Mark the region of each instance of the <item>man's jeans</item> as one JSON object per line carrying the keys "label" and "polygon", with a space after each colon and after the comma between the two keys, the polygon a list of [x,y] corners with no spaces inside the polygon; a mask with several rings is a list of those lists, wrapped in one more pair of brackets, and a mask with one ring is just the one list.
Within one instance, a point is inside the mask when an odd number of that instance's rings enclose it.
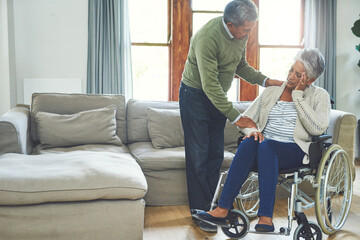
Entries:
{"label": "man's jeans", "polygon": [[275,195],[279,170],[295,168],[303,166],[302,161],[305,154],[296,143],[284,143],[267,139],[260,143],[252,137],[246,139],[240,144],[230,167],[228,174],[221,196],[219,203],[219,206],[223,208],[230,209],[234,200],[253,167],[257,165],[259,185],[260,203],[258,212],[258,216],[263,216],[272,217],[275,200]]}
{"label": "man's jeans", "polygon": [[188,197],[190,209],[196,209],[209,210],[210,206],[217,184],[219,177],[220,168],[222,164],[224,155],[224,130],[226,121],[226,117],[217,110],[202,90],[189,87],[182,83],[180,88],[179,97],[179,101],[182,124],[184,132],[187,182]]}

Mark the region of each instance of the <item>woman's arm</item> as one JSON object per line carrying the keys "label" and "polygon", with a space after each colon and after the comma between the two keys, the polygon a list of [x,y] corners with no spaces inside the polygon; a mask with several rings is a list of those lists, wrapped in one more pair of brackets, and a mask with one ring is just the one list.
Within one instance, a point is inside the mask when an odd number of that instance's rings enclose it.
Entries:
{"label": "woman's arm", "polygon": [[331,109],[330,104],[330,97],[326,90],[319,88],[315,89],[315,96],[316,102],[310,104],[310,100],[306,100],[303,96],[303,91],[299,90],[294,90],[292,93],[292,97],[296,108],[298,113],[299,118],[301,122],[310,135],[320,135],[325,132],[327,128],[329,123],[330,109]]}

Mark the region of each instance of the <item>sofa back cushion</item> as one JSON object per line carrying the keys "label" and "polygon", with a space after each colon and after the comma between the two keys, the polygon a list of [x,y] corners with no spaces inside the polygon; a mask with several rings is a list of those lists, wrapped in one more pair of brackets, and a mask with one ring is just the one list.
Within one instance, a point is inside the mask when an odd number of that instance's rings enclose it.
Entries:
{"label": "sofa back cushion", "polygon": [[128,141],[129,143],[136,142],[142,142],[151,141],[149,136],[148,127],[147,108],[164,109],[179,109],[179,105],[178,102],[153,101],[142,100],[130,99],[127,103],[127,125]]}
{"label": "sofa back cushion", "polygon": [[179,109],[165,109],[147,108],[148,125],[149,135],[154,148],[172,148],[177,147],[184,146],[184,136],[183,131]]}
{"label": "sofa back cushion", "polygon": [[102,108],[114,104],[116,107],[116,134],[121,139],[122,143],[127,144],[126,123],[125,97],[121,95],[108,95],[86,94],[73,94],[51,93],[35,93],[32,95],[31,116],[31,138],[34,143],[38,145],[39,141],[37,134],[38,130],[37,127],[36,114],[39,112],[45,112],[57,114],[74,114],[85,111]]}
{"label": "sofa back cushion", "polygon": [[44,112],[39,112],[36,114],[37,130],[37,136],[42,147],[65,147],[88,144],[108,144],[121,145],[121,140],[116,134],[116,106],[112,104],[106,107],[92,110],[84,111],[73,114],[59,114]]}
{"label": "sofa back cushion", "polygon": [[[181,123],[181,121],[179,121],[180,115],[172,114],[166,114],[169,112],[163,110],[170,109],[179,109],[179,105],[178,102],[150,101],[130,99],[127,104],[127,119],[128,141],[130,143],[134,142],[151,141],[149,134],[148,119],[148,108],[152,108],[154,114],[154,110],[159,109],[156,113],[157,117],[163,113],[165,118],[174,118],[170,121]],[[225,145],[230,145],[236,143],[239,136],[239,132],[236,126],[227,121],[225,129]],[[240,112],[244,112],[247,107],[252,103],[250,102],[234,102],[233,104]],[[168,130],[166,127],[162,128],[156,127],[157,134],[167,134]],[[182,137],[183,139],[183,134],[176,137],[176,143],[178,143],[177,138]],[[182,129],[182,126],[176,126],[176,129]],[[177,146],[179,144],[175,144],[173,147]],[[162,130],[162,133],[158,132]],[[153,146],[156,146],[158,142]],[[162,147],[166,146],[164,144]]]}

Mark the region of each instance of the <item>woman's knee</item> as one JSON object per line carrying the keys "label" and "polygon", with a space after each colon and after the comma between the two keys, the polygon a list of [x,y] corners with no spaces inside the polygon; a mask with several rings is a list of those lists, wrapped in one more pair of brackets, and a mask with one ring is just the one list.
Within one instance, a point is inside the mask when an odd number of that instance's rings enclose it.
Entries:
{"label": "woman's knee", "polygon": [[276,158],[276,153],[274,148],[270,141],[266,140],[263,140],[259,145],[257,149],[257,152],[258,164],[260,164],[264,162],[268,163],[273,162]]}

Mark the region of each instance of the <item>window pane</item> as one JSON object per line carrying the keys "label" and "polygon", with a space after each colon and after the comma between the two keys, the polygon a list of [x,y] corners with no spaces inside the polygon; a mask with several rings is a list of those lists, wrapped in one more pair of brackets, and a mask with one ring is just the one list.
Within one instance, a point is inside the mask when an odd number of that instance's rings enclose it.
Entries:
{"label": "window pane", "polygon": [[192,0],[192,10],[196,10],[201,11],[199,10],[208,11],[223,11],[228,2],[230,2],[230,0]]}
{"label": "window pane", "polygon": [[239,85],[240,79],[238,78],[234,78],[230,89],[228,90],[227,94],[228,100],[234,102],[234,101],[238,101],[239,91]]}
{"label": "window pane", "polygon": [[210,20],[217,17],[222,16],[222,14],[210,13],[194,13],[193,16],[193,35],[203,26]]}
{"label": "window pane", "polygon": [[301,27],[300,18],[300,14],[301,0],[259,0],[259,41],[260,45],[300,45],[301,42],[300,37],[300,31]]}
{"label": "window pane", "polygon": [[132,58],[133,80],[133,98],[137,99],[148,100],[159,100],[168,101],[168,79],[169,75],[168,68],[169,63],[168,60],[168,47],[152,47],[136,46],[132,46]]}
{"label": "window pane", "polygon": [[299,50],[298,48],[260,48],[260,71],[265,75],[271,78],[285,81],[287,77],[288,72],[293,63],[294,58],[296,54]]}
{"label": "window pane", "polygon": [[162,43],[167,43],[168,16],[168,11],[167,0],[129,0],[129,11],[130,23],[131,41],[134,42]]}

